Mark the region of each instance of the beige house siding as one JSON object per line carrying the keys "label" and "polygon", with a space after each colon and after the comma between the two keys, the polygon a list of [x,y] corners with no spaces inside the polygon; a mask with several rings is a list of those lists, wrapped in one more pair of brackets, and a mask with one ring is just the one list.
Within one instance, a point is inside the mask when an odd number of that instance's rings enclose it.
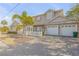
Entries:
{"label": "beige house siding", "polygon": [[[44,31],[42,30],[42,32],[45,32],[45,35],[47,31],[47,28],[50,28],[50,29],[54,28],[55,29],[56,28],[58,30],[58,35],[61,35],[61,29],[66,28],[68,29],[68,28],[72,28],[73,29],[72,31],[74,30],[74,31],[78,31],[79,32],[79,25],[78,24],[79,24],[79,21],[76,21],[76,20],[71,20],[70,19],[64,16],[64,13],[63,10],[49,10],[43,14],[40,14],[40,15],[34,16],[35,23],[34,26],[36,26],[38,28],[38,27],[41,27],[41,29],[44,29]],[[73,28],[74,28],[74,29]],[[65,29],[64,30],[65,30]],[[67,30],[68,31],[68,30]],[[51,32],[50,33],[51,33]]]}
{"label": "beige house siding", "polygon": [[51,22],[53,18],[54,19],[56,17],[60,16],[64,16],[63,11],[64,10],[55,10],[57,11],[53,10],[49,10],[43,14],[38,15],[33,17],[35,22],[34,26],[35,25],[42,25],[47,24],[50,20]]}
{"label": "beige house siding", "polygon": [[50,19],[54,17],[54,15],[55,15],[53,10],[48,10],[46,13],[46,19]]}
{"label": "beige house siding", "polygon": [[79,38],[79,24],[77,24],[77,26],[78,36]]}
{"label": "beige house siding", "polygon": [[[51,24],[51,25],[47,25],[47,28],[53,28],[56,29],[58,31],[58,34],[59,36],[64,36],[61,34],[61,29],[65,29],[66,30],[67,28],[72,28],[71,30],[67,30],[67,31],[71,31],[72,30],[72,31],[77,31],[77,24],[73,24],[73,23],[72,24]],[[72,33],[72,35],[74,34]],[[46,30],[46,31],[48,31]],[[66,28],[66,29],[65,29]],[[74,29],[73,28],[74,28]],[[51,32],[52,33],[52,32]]]}
{"label": "beige house siding", "polygon": [[34,25],[40,25],[45,24],[45,22],[46,16],[44,15],[41,15],[34,17],[34,21],[35,21]]}

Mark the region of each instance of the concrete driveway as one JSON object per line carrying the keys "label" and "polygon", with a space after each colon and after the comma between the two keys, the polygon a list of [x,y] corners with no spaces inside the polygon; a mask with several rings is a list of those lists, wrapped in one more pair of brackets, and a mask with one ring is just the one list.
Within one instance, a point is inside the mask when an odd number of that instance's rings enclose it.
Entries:
{"label": "concrete driveway", "polygon": [[[21,44],[21,43],[16,45],[16,47],[12,47],[5,49],[4,50],[0,52],[0,56],[67,56],[65,55],[70,56],[70,55],[73,56],[79,56],[79,44],[78,40],[79,38],[75,39],[70,37],[59,37],[49,36],[46,36],[42,37],[34,37],[34,39],[29,41],[30,42],[28,42]],[[31,37],[33,36],[28,36]]]}

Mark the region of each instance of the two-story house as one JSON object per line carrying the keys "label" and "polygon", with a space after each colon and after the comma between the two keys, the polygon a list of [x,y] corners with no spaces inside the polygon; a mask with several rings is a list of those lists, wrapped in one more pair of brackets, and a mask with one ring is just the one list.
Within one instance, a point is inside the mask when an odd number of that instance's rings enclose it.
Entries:
{"label": "two-story house", "polygon": [[[44,13],[39,15],[33,16],[34,24],[33,26],[26,26],[26,31],[24,32],[28,35],[38,35],[36,36],[44,34],[45,35],[52,35],[65,36],[73,36],[73,32],[79,32],[79,21],[75,19],[71,19],[65,16],[64,13],[63,9],[58,10],[54,10],[50,9]],[[21,30],[22,34],[23,34],[23,33]],[[15,23],[15,22],[14,21],[14,23]],[[19,31],[19,33],[20,33],[20,32]]]}
{"label": "two-story house", "polygon": [[36,31],[40,31],[41,33],[41,31],[45,33],[43,34],[50,35],[54,35],[67,36],[73,36],[73,32],[76,32],[74,31],[79,32],[79,21],[73,19],[73,20],[70,19],[64,16],[64,12],[61,8],[61,10],[53,10],[51,9],[49,10],[43,14],[38,15],[34,16],[34,22],[35,20],[34,29]]}

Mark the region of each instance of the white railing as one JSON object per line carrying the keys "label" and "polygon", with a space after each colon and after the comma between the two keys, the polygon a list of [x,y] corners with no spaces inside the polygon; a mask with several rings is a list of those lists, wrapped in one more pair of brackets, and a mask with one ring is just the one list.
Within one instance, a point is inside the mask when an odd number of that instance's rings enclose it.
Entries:
{"label": "white railing", "polygon": [[42,32],[36,32],[38,31],[30,32],[32,31],[28,31],[27,30],[26,35],[38,36],[42,36]]}

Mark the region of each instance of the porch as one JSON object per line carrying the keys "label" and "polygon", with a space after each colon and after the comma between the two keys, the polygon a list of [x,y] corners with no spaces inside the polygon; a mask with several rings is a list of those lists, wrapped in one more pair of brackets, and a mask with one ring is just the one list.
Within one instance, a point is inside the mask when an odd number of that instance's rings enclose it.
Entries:
{"label": "porch", "polygon": [[[39,25],[41,26],[27,26],[25,29],[25,35],[29,35],[36,36],[43,36],[45,32],[45,26],[43,25]],[[21,33],[23,30],[20,32]]]}

